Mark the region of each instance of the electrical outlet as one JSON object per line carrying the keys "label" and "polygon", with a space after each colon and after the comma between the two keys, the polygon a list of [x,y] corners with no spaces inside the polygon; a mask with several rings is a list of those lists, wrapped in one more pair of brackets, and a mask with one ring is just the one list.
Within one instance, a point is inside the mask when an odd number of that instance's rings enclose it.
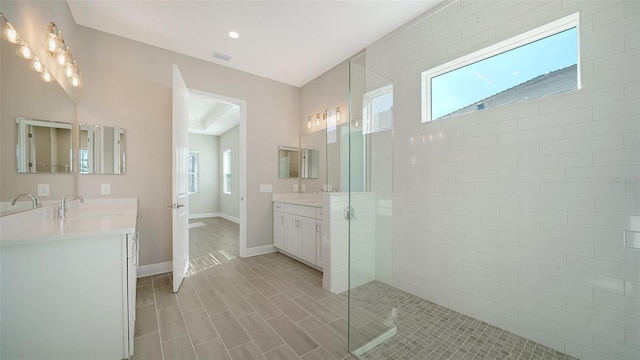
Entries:
{"label": "electrical outlet", "polygon": [[101,184],[101,194],[104,195],[109,195],[110,193],[110,184]]}
{"label": "electrical outlet", "polygon": [[38,184],[38,192],[37,190],[38,196],[48,196],[50,195],[49,184]]}
{"label": "electrical outlet", "polygon": [[293,184],[293,190],[294,192],[298,192],[298,184]]}
{"label": "electrical outlet", "polygon": [[301,184],[301,191],[304,192],[306,191],[306,184]]}

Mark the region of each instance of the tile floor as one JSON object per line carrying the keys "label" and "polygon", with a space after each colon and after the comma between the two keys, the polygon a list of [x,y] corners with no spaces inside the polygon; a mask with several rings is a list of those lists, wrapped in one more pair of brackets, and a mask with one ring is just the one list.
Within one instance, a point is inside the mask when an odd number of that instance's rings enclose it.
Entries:
{"label": "tile floor", "polygon": [[[177,294],[172,293],[171,273],[138,279],[137,296],[137,317],[135,327],[135,353],[132,359],[196,359],[271,360],[298,359],[311,360],[350,359],[346,343],[346,297],[332,294],[321,288],[321,272],[278,253],[269,254],[245,259],[239,258],[227,240],[213,244],[211,233],[225,234],[226,239],[234,237],[233,223],[219,219],[197,219],[208,225],[190,229],[192,265],[188,276]],[[377,331],[379,324],[371,323],[363,328]]]}
{"label": "tile floor", "polygon": [[575,360],[577,359],[532,341],[447,308],[438,305],[379,282],[373,281],[351,291],[352,303],[394,323],[397,328],[397,335],[361,356],[362,360],[411,359],[419,360],[428,359],[523,359]]}
{"label": "tile floor", "polygon": [[[279,253],[274,253],[243,259],[238,256],[237,225],[224,219],[197,219],[206,225],[190,229],[192,263],[187,277],[178,294],[171,293],[171,273],[138,279],[137,318],[135,329],[135,355],[130,359],[269,360],[303,359],[309,360],[356,359],[347,352],[347,294],[335,295],[322,289],[320,272]],[[351,345],[365,343],[387,329],[392,322],[397,327],[397,335],[362,355],[364,360],[401,359],[554,359],[573,360],[576,359],[511,333],[375,281],[352,290],[352,305],[358,310],[352,313]]]}

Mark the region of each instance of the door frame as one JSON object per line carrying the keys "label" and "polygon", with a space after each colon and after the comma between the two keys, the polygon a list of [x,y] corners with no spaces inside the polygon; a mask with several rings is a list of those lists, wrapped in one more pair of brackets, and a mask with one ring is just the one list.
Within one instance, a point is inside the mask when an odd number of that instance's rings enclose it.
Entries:
{"label": "door frame", "polygon": [[214,100],[218,100],[239,106],[240,110],[239,133],[239,142],[238,146],[240,163],[238,164],[239,172],[239,222],[239,249],[240,257],[246,257],[247,255],[247,167],[247,101],[218,94],[203,90],[188,88],[189,92],[191,93],[209,97]]}

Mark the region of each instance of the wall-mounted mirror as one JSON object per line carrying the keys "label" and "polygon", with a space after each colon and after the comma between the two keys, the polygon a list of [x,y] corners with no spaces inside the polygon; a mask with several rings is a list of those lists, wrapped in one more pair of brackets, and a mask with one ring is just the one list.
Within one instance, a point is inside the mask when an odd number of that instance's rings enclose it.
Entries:
{"label": "wall-mounted mirror", "polygon": [[320,155],[319,150],[311,149],[301,149],[300,152],[301,163],[300,170],[300,178],[305,179],[319,179],[319,171]]}
{"label": "wall-mounted mirror", "polygon": [[299,150],[295,147],[279,146],[278,151],[278,170],[279,178],[297,178],[299,175]]}
{"label": "wall-mounted mirror", "polygon": [[72,172],[72,123],[67,123],[23,118],[19,117],[17,121],[18,133],[16,151],[16,156],[17,172],[22,173],[68,173]]}
{"label": "wall-mounted mirror", "polygon": [[126,143],[125,130],[122,128],[92,125],[81,125],[79,127],[79,152],[78,156],[79,162],[78,168],[80,174],[124,174],[126,169]]}
{"label": "wall-mounted mirror", "polygon": [[[60,166],[53,167],[47,172],[42,172],[38,168],[36,172],[19,173],[17,159],[18,127],[15,121],[19,118],[46,120],[66,123],[74,125],[76,120],[76,108],[74,102],[55,80],[49,82],[43,81],[43,74],[30,69],[33,62],[16,55],[17,45],[9,43],[3,36],[0,40],[0,115],[0,191],[0,203],[8,203],[15,195],[23,193],[30,193],[37,196],[39,200],[59,200],[63,195],[76,192],[75,171],[68,172],[60,171]],[[47,184],[49,188],[49,195],[38,195],[38,184]],[[0,26],[4,27],[4,18],[0,16]],[[67,151],[58,150],[58,156]],[[54,165],[60,165],[56,159]],[[66,169],[66,164],[61,167]],[[50,136],[53,131],[49,130]],[[0,215],[5,212],[0,211]],[[57,141],[61,143],[66,141]]]}

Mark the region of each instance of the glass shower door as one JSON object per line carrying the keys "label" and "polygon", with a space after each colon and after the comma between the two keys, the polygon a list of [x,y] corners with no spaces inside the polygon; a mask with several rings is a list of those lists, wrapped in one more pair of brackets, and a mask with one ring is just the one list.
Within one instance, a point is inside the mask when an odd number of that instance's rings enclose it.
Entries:
{"label": "glass shower door", "polygon": [[349,61],[349,106],[348,119],[343,124],[339,132],[342,152],[341,157],[342,171],[348,174],[341,185],[348,194],[348,205],[342,214],[349,225],[349,302],[348,347],[352,354],[366,358],[366,352],[395,334],[392,309],[379,306],[382,288],[391,281],[392,265],[392,136],[393,114],[393,85],[390,80],[366,68],[366,53]]}

